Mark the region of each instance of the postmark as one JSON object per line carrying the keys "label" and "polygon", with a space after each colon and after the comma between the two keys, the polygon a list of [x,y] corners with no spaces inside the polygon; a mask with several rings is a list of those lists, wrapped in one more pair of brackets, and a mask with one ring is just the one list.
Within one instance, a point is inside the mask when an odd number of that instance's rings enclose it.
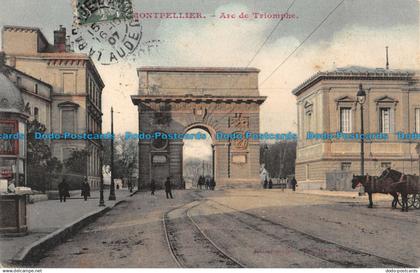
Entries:
{"label": "postmark", "polygon": [[105,21],[112,21],[117,19],[124,20],[129,20],[133,19],[133,8],[131,0],[73,0],[72,2],[73,6],[75,19],[75,23],[79,25],[94,23]]}
{"label": "postmark", "polygon": [[143,41],[143,27],[139,22],[129,21],[124,21],[119,19],[115,19],[111,22],[101,23],[96,23],[80,26],[74,26],[72,30],[72,34],[71,38],[73,46],[76,51],[85,53],[95,61],[105,65],[117,63],[123,60],[135,59],[137,56],[150,53],[151,50],[158,47],[162,41],[158,40],[153,40]]}

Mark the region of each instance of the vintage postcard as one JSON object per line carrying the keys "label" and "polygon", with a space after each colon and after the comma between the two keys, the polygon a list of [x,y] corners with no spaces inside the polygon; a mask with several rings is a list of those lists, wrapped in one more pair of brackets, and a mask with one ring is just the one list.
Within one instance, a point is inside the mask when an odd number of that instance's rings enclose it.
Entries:
{"label": "vintage postcard", "polygon": [[108,267],[113,272],[137,268],[152,270],[162,267],[166,270],[240,268],[300,271],[373,270],[377,272],[418,272],[420,265],[420,86],[419,0],[139,0],[1,0],[0,11],[0,262],[2,272],[98,271]]}

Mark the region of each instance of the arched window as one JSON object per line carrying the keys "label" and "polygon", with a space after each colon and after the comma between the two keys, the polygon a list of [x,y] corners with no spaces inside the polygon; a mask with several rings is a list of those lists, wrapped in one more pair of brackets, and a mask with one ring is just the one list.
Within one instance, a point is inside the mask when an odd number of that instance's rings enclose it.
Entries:
{"label": "arched window", "polygon": [[39,109],[36,107],[34,107],[34,119],[37,120],[39,119]]}

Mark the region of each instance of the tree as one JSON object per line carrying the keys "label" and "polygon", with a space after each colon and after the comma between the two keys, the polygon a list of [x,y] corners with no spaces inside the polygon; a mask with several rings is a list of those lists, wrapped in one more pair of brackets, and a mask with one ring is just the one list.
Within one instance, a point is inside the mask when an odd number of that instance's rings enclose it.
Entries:
{"label": "tree", "polygon": [[[138,155],[137,153],[138,149],[138,145],[137,140],[133,139],[125,139],[125,135],[117,134],[114,140],[114,178],[128,178],[132,176],[135,172],[138,166]],[[111,140],[107,139],[103,141],[104,152],[103,165],[111,165]]]}
{"label": "tree", "polygon": [[44,192],[51,189],[51,186],[54,179],[58,177],[62,169],[62,163],[55,157],[53,157],[47,140],[43,139],[35,139],[35,132],[46,133],[46,127],[37,120],[34,120],[28,123],[27,138],[27,158],[28,162],[27,166],[28,184],[32,189]]}
{"label": "tree", "polygon": [[[295,170],[296,150],[296,142],[292,141],[282,141],[272,144],[261,144],[260,149],[260,161],[265,163],[265,169],[269,172],[271,177],[285,177],[288,175],[294,174]],[[266,158],[268,162],[263,162]],[[267,145],[267,149],[265,149],[265,145]]]}
{"label": "tree", "polygon": [[86,150],[82,149],[80,150],[74,150],[69,158],[64,161],[66,170],[70,172],[82,175],[86,175],[87,171],[87,159],[89,154]]}

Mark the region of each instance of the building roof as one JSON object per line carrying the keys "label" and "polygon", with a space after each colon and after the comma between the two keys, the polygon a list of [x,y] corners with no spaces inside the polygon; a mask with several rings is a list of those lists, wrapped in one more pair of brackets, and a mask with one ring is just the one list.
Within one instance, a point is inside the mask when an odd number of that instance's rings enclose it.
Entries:
{"label": "building roof", "polygon": [[7,76],[0,72],[0,112],[14,113],[18,113],[20,114],[24,112],[24,102],[20,90],[9,80]]}
{"label": "building roof", "polygon": [[3,25],[3,30],[6,31],[25,32],[37,32],[40,36],[43,41],[48,45],[50,45],[48,41],[40,29],[40,28],[35,27],[21,26],[9,25],[5,25],[4,27]]}
{"label": "building roof", "polygon": [[294,95],[298,95],[304,91],[318,82],[325,79],[346,80],[350,79],[355,80],[406,80],[414,76],[415,70],[386,69],[382,68],[373,68],[357,66],[349,66],[345,67],[339,68],[332,70],[318,72],[291,91]]}
{"label": "building roof", "polygon": [[140,67],[136,70],[139,72],[191,72],[214,73],[218,73],[222,72],[229,73],[247,73],[252,72],[256,73],[260,72],[260,70],[256,68],[240,67],[175,67],[155,66],[142,66],[144,67]]}

